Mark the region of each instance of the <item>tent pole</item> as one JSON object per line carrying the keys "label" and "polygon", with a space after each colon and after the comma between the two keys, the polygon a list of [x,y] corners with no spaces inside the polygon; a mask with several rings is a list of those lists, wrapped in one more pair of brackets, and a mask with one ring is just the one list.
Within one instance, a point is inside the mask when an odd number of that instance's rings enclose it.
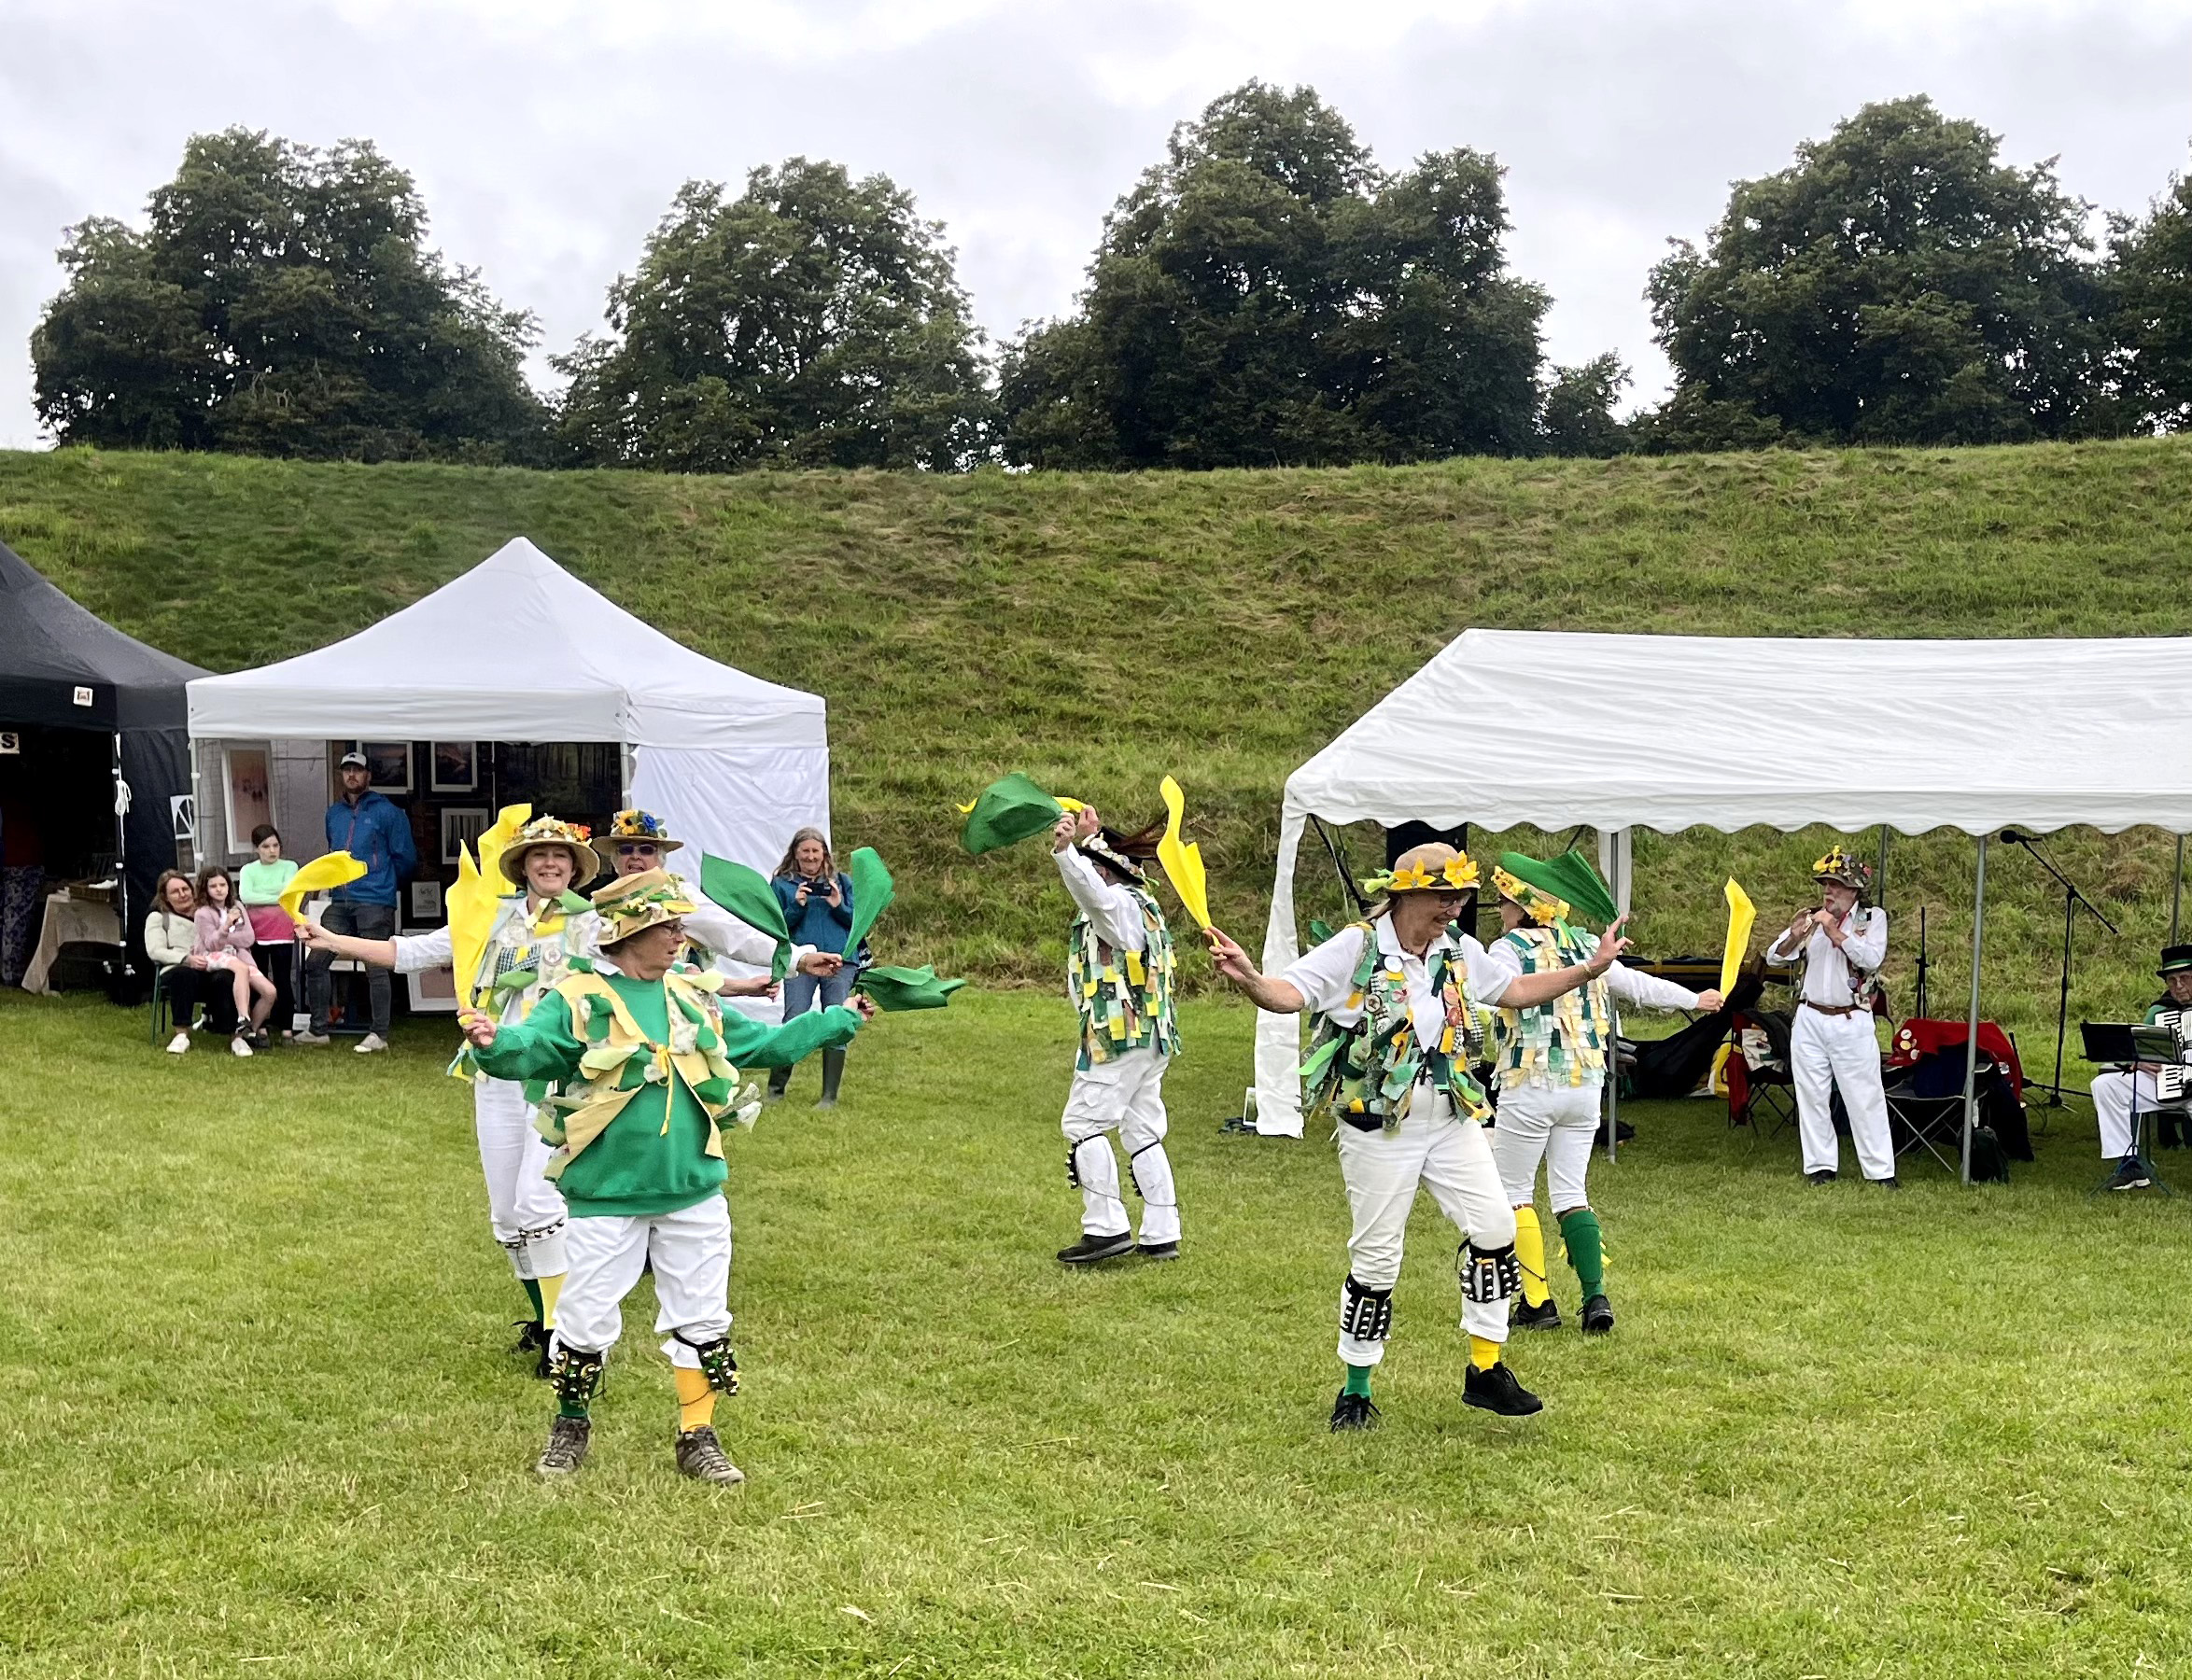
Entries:
{"label": "tent pole", "polygon": [[2172,900],[2170,938],[2169,943],[2172,945],[2179,943],[2180,916],[2182,902],[2185,836],[2180,834],[2176,837],[2174,867],[2172,878]]}
{"label": "tent pole", "polygon": [[[1618,1159],[1619,1013],[1609,989],[1608,994],[1609,1039],[1607,1049],[1607,1157],[1609,1165]],[[1625,828],[1616,832],[1609,847],[1602,830],[1602,858],[1609,853],[1613,867],[1609,873],[1609,884],[1613,887],[1617,912],[1625,916],[1629,906],[1630,832]]]}
{"label": "tent pole", "polygon": [[128,863],[126,832],[127,803],[122,761],[122,736],[119,731],[112,735],[112,767],[115,789],[115,832],[117,846],[115,873],[118,923],[125,954],[129,944]]}
{"label": "tent pole", "polygon": [[1967,1051],[1960,1159],[1960,1179],[1967,1187],[1972,1182],[1972,1151],[1977,1102],[1976,1069],[1981,998],[1981,979],[1988,834],[1978,836],[1975,870],[1972,971],[1967,1026]]}
{"label": "tent pole", "polygon": [[629,809],[634,807],[633,791],[635,755],[629,740],[620,742],[620,753],[622,791],[620,808]]}
{"label": "tent pole", "polygon": [[1876,874],[1874,897],[1875,904],[1886,908],[1887,885],[1890,847],[1890,827],[1883,821],[1879,830],[1877,860]]}

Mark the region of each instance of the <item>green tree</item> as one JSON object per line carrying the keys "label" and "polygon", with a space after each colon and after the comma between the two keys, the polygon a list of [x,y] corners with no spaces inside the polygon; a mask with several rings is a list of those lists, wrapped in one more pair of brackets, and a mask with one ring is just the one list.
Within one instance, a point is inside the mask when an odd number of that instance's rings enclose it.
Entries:
{"label": "green tree", "polygon": [[547,413],[525,384],[520,362],[534,335],[530,315],[500,309],[471,271],[451,268],[424,244],[428,218],[412,179],[365,142],[345,142],[325,152],[239,129],[191,138],[176,178],[151,193],[146,231],[97,217],[72,228],[60,256],[70,276],[32,335],[37,411],[59,441],[314,457],[535,459],[542,447]]}
{"label": "green tree", "polygon": [[1683,241],[1652,272],[1647,290],[1658,338],[1677,371],[1674,398],[1644,428],[1652,448],[1746,446],[1782,439],[1846,443],[1978,443],[2083,435],[2119,428],[2109,283],[2084,227],[2087,207],[2059,191],[2051,160],[2024,171],[1997,162],[1998,137],[1974,123],[1944,118],[1923,96],[1865,106],[1824,141],[1803,144],[1791,169],[1737,186],[1703,251]]}
{"label": "green tree", "polygon": [[1609,456],[1624,453],[1633,446],[1628,427],[1612,412],[1633,377],[1616,353],[1609,352],[1578,366],[1553,368],[1542,396],[1539,419],[1539,446],[1545,454],[1567,456]]}
{"label": "green tree", "polygon": [[2192,426],[2192,183],[2179,177],[2143,220],[2117,217],[2111,240],[2117,288],[2116,335],[2126,354],[2126,402],[2141,421],[2176,431]]}
{"label": "green tree", "polygon": [[575,461],[694,471],[731,471],[766,466],[964,469],[985,450],[991,403],[981,349],[940,223],[919,219],[913,198],[878,174],[854,181],[839,164],[796,158],[750,173],[744,192],[730,200],[718,183],[688,182],[648,243],[636,274],[619,277],[610,294],[611,340],[586,338],[555,364],[571,379],[559,416],[562,444]]}
{"label": "green tree", "polygon": [[1496,161],[1468,148],[1429,155],[1398,176],[1382,174],[1343,119],[1307,87],[1286,91],[1251,80],[1173,130],[1166,154],[1108,216],[1076,313],[1029,327],[1005,351],[998,395],[1008,458],[1041,467],[1187,468],[1324,463],[1527,450],[1534,439],[1543,290],[1509,273],[1503,245],[1508,224]]}

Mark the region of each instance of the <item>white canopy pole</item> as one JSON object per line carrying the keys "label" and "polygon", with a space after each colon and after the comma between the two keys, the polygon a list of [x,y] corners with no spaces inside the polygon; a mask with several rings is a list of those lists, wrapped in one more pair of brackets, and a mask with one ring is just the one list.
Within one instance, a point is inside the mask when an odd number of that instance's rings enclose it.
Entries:
{"label": "white canopy pole", "polygon": [[[1257,1012],[1254,1059],[1257,1102],[1256,1124],[1258,1136],[1300,1138],[1304,1130],[1300,1082],[1297,1071],[1301,1057],[1300,1023],[1298,1016]],[[1259,967],[1268,974],[1277,974],[1300,955],[1295,921],[1293,881],[1300,839],[1308,815],[1289,802],[1283,809],[1282,828],[1270,911]]]}
{"label": "white canopy pole", "polygon": [[1967,1026],[1967,1059],[1961,1145],[1961,1183],[1968,1187],[1972,1182],[1972,1151],[1977,1102],[1976,1070],[1981,999],[1981,972],[1988,835],[1982,833],[1977,840],[1971,985]]}
{"label": "white canopy pole", "polygon": [[2181,834],[2176,837],[2172,880],[2172,896],[2170,944],[2179,944],[2180,917],[2182,899],[2185,837]]}
{"label": "white canopy pole", "polygon": [[[1608,996],[1609,1028],[1607,1094],[1607,1157],[1609,1164],[1618,1159],[1619,1011],[1609,988]],[[1625,916],[1629,910],[1633,835],[1627,827],[1615,832],[1609,847],[1602,832],[1601,843],[1602,858],[1609,852],[1612,865],[1608,883],[1612,887],[1618,914]]]}

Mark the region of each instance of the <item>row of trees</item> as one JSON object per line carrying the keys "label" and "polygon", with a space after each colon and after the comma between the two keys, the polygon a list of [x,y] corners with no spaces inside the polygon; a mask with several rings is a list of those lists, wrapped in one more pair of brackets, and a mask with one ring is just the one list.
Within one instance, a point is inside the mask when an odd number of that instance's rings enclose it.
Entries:
{"label": "row of trees", "polygon": [[1388,174],[1315,92],[1249,83],[1212,103],[1108,215],[1075,309],[991,348],[975,324],[942,228],[890,180],[801,158],[751,173],[742,192],[690,182],[609,297],[607,331],[552,359],[567,388],[543,401],[521,372],[538,329],[428,246],[426,213],[410,176],[359,142],[321,152],[242,130],[192,139],[176,179],[152,194],[145,230],[98,218],[69,230],[66,283],[33,335],[38,412],[58,441],[322,457],[466,459],[707,471],[822,466],[958,470],[982,461],[1095,469],[1401,461],[1476,453],[1589,455],[1814,443],[1969,443],[2109,435],[2192,425],[2192,183],[2089,235],[2090,206],[2063,195],[2050,161],[2024,170],[1999,161],[1997,137],[1918,98],[1867,106],[1775,175],[1735,185],[1726,213],[1701,243],[1676,241],[1647,284],[1657,339],[1676,370],[1671,398],[1627,423],[1615,417],[1631,375],[1615,355],[1550,369],[1540,350],[1546,290],[1511,272],[1500,165],[1462,147]]}

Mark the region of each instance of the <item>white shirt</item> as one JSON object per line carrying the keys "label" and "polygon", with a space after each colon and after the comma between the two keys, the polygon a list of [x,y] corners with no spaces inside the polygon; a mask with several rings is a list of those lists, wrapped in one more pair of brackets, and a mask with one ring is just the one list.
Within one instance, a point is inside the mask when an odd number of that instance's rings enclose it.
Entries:
{"label": "white shirt", "polygon": [[[1693,1010],[1699,1007],[1698,994],[1671,981],[1634,970],[1616,960],[1604,974],[1613,999],[1623,1005],[1664,1010]],[[1523,973],[1523,955],[1503,936],[1487,948],[1487,959],[1516,977]]]}
{"label": "white shirt", "polygon": [[1765,960],[1775,967],[1788,967],[1801,960],[1804,966],[1801,990],[1804,1001],[1837,1009],[1863,1002],[1853,971],[1876,972],[1884,960],[1888,937],[1888,917],[1883,908],[1853,909],[1844,919],[1845,945],[1838,948],[1824,931],[1815,928],[1796,945],[1790,945],[1791,934],[1785,930],[1765,953]]}
{"label": "white shirt", "polygon": [[1141,906],[1128,888],[1104,881],[1095,865],[1075,847],[1052,853],[1067,890],[1089,921],[1096,936],[1117,952],[1145,950],[1147,935]]}
{"label": "white shirt", "polygon": [[[1404,952],[1395,933],[1390,916],[1382,916],[1370,924],[1388,973],[1398,972],[1406,982],[1412,1017],[1419,1042],[1436,1044],[1445,1027],[1445,1011],[1428,978],[1428,959],[1434,951],[1457,951],[1466,967],[1468,1001],[1480,1005],[1496,1005],[1512,978],[1512,972],[1492,961],[1484,948],[1472,935],[1454,940],[1451,927],[1436,935],[1421,959]],[[1305,1010],[1324,1014],[1340,1027],[1351,1027],[1362,1018],[1363,1005],[1351,1002],[1354,976],[1363,951],[1363,931],[1351,926],[1302,956],[1280,976],[1302,994]]]}

